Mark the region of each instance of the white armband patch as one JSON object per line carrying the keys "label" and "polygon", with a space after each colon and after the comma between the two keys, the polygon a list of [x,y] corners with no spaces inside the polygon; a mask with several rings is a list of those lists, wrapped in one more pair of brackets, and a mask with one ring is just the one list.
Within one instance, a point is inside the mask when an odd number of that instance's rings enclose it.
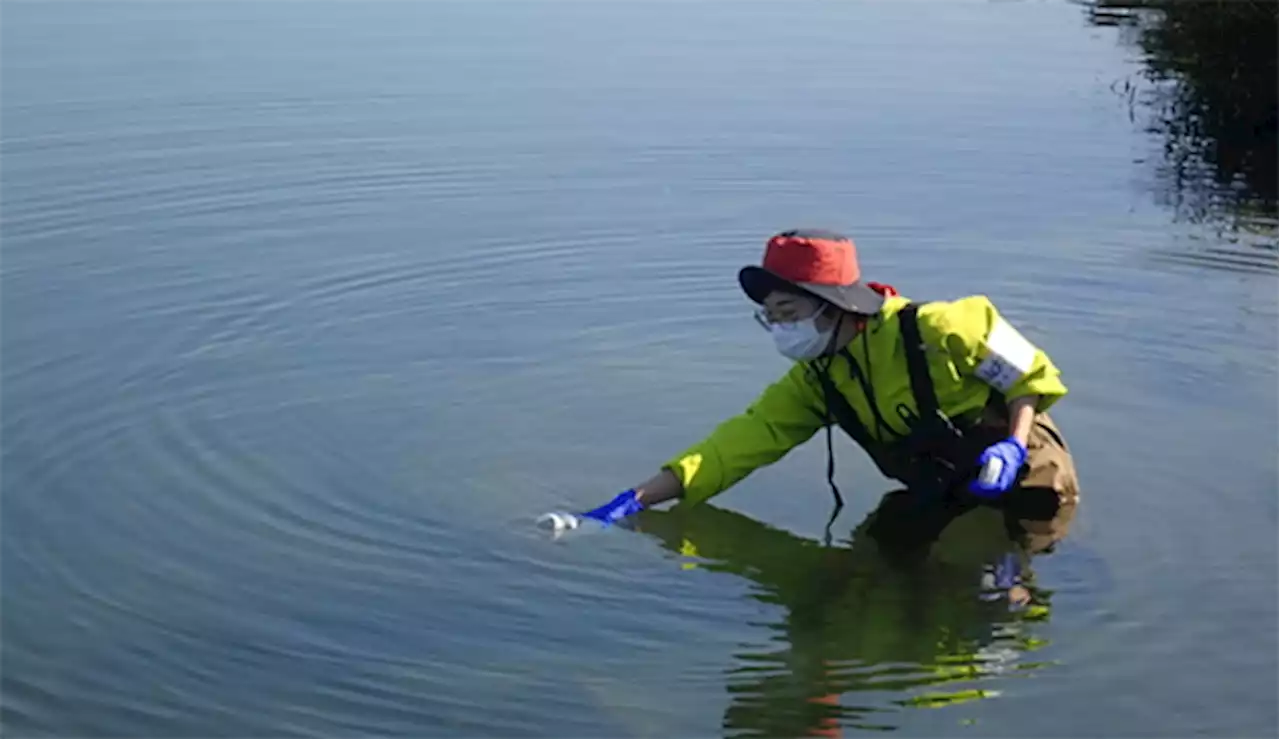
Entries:
{"label": "white armband patch", "polygon": [[991,331],[986,341],[987,354],[975,371],[976,376],[1002,392],[1006,392],[1030,370],[1036,354],[1035,347],[1001,317]]}

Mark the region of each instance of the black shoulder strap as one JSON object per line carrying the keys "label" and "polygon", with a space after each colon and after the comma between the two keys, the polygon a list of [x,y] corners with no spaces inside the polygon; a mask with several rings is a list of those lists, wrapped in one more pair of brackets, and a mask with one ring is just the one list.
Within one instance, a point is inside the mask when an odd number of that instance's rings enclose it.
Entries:
{"label": "black shoulder strap", "polygon": [[903,339],[911,387],[921,418],[935,418],[940,408],[929,372],[927,359],[917,320],[917,305],[912,302],[898,312],[898,318]]}
{"label": "black shoulder strap", "polygon": [[[903,339],[910,382],[920,418],[927,419],[938,419],[940,408],[929,372],[927,358],[917,322],[917,304],[908,304],[897,314]],[[814,365],[813,370],[821,386],[828,411],[841,428],[863,447],[869,449],[876,445],[863,423],[846,399],[836,387],[826,371]],[[852,357],[847,357],[847,361],[853,362]]]}

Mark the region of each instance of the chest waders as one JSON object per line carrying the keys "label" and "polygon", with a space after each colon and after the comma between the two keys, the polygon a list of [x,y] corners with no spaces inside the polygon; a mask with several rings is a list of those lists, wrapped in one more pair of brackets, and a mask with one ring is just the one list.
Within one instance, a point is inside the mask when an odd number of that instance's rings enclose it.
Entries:
{"label": "chest waders", "polygon": [[[1007,424],[989,423],[988,413],[981,413],[975,421],[957,423],[941,410],[928,370],[928,363],[917,322],[917,305],[909,304],[897,313],[897,318],[905,349],[907,371],[918,414],[900,403],[896,411],[909,430],[905,436],[892,429],[883,420],[870,379],[871,365],[865,330],[862,336],[866,369],[857,364],[847,346],[839,351],[848,364],[852,377],[862,389],[874,417],[878,433],[874,438],[830,377],[830,365],[816,369],[829,416],[868,453],[882,474],[905,484],[922,504],[942,500],[947,491],[971,478],[977,471],[976,461],[982,450],[1007,434]],[[987,408],[1007,417],[1002,405],[1003,395],[994,390]]]}

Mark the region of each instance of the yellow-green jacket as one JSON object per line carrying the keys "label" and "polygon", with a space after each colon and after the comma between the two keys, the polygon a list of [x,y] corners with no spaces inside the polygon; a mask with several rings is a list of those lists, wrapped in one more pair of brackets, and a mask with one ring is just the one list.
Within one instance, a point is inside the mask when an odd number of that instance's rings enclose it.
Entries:
{"label": "yellow-green jacket", "polygon": [[[917,323],[939,408],[950,418],[965,422],[981,415],[991,401],[1038,395],[1037,412],[1045,411],[1067,392],[1052,361],[1004,320],[987,297],[975,296],[953,301],[918,304]],[[765,389],[744,412],[721,423],[709,436],[663,464],[681,479],[686,502],[703,501],[724,491],[755,470],[775,462],[831,422],[813,361],[797,362],[785,375]],[[904,297],[888,297],[879,313],[870,318],[863,332],[832,363],[827,374],[877,444],[890,444],[910,432],[907,419],[920,415],[907,372],[906,351],[897,315],[910,301]],[[879,423],[861,384],[850,376],[853,369],[869,380],[883,427]],[[856,369],[847,366],[850,359],[857,363]]]}

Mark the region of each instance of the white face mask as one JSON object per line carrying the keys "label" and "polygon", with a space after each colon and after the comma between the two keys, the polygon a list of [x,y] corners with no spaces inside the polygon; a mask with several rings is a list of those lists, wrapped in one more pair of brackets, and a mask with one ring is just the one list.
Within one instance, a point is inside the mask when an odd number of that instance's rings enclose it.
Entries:
{"label": "white face mask", "polygon": [[797,360],[813,359],[821,355],[830,344],[835,327],[822,331],[816,327],[816,320],[822,310],[813,316],[790,323],[777,323],[769,325],[769,330],[780,353],[789,358]]}

